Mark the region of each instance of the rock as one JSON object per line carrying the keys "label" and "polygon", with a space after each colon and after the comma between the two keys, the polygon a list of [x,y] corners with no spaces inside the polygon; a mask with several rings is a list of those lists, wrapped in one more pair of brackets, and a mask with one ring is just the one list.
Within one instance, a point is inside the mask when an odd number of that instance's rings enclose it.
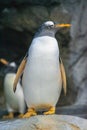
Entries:
{"label": "rock", "polygon": [[87,70],[86,72],[87,66],[87,32],[86,34],[87,30],[87,19],[86,21],[87,15],[87,1],[83,1],[83,0],[80,3],[80,4],[76,10],[75,10],[72,20],[71,35],[72,39],[69,46],[70,47],[70,51],[69,66],[69,71],[70,69],[69,73],[74,83],[73,89],[75,90],[77,94],[76,93],[76,97],[75,104],[78,105],[83,105],[87,104]]}
{"label": "rock", "polygon": [[[61,23],[70,23],[71,19],[71,18],[70,14],[66,11],[65,12],[61,6],[53,6],[55,7],[51,7],[50,10],[50,19],[56,22]],[[67,30],[66,28],[65,30]]]}
{"label": "rock", "polygon": [[87,120],[87,105],[68,105],[70,106],[58,107],[56,109],[56,114],[69,115],[77,116],[82,118],[86,118]]}
{"label": "rock", "polygon": [[85,119],[80,118],[72,116],[62,115],[50,115],[44,116],[38,115],[40,116],[36,116],[26,119],[18,119],[6,121],[1,121],[0,124],[0,130],[12,130],[10,129],[15,130],[59,130],[57,129],[62,130],[87,130],[87,120]]}
{"label": "rock", "polygon": [[69,13],[73,15],[74,14],[76,9],[77,9],[80,4],[81,0],[61,0],[61,5],[63,6],[64,10],[69,12]]}
{"label": "rock", "polygon": [[70,23],[71,19],[71,17],[68,12],[64,12],[62,8],[60,7],[62,6],[53,6],[52,8],[52,6],[48,9],[47,7],[43,6],[27,6],[26,4],[26,6],[18,8],[7,8],[3,9],[2,13],[0,14],[2,14],[0,20],[1,24],[12,29],[14,29],[18,31],[22,31],[26,30],[32,33],[34,33],[39,26],[45,21],[49,20],[53,20],[54,22],[65,23]]}
{"label": "rock", "polygon": [[67,65],[68,65],[67,69],[68,79],[68,83],[71,89],[72,88],[73,88],[71,92],[74,94],[74,105],[80,105],[85,106],[83,105],[87,104],[87,93],[86,95],[87,89],[87,75],[86,71],[87,67],[87,42],[86,44],[87,38],[87,19],[86,21],[87,15],[87,1],[85,0],[66,0],[62,0],[62,2],[61,2],[64,9],[66,11],[70,12],[70,13],[72,16],[72,20],[71,24],[72,24],[70,32],[71,38],[71,42],[69,44],[69,49],[68,56],[69,54]]}
{"label": "rock", "polygon": [[[38,27],[46,18],[47,20],[48,14],[47,9],[45,7],[41,6],[28,6],[24,7],[21,9],[12,8],[8,9],[8,8],[6,9],[6,7],[3,11],[2,12],[2,16],[1,20],[0,20],[3,25],[16,30],[19,31],[27,30],[31,32],[32,33],[34,32],[36,27]],[[5,11],[4,10],[9,10],[7,12]],[[36,22],[37,21],[39,22]]]}
{"label": "rock", "polygon": [[42,0],[44,1],[38,0],[33,0],[35,1],[31,0],[12,0],[14,1],[10,0],[5,0],[7,1],[4,0],[2,1],[0,1],[0,4],[9,4],[13,5],[24,4],[24,3],[32,5],[32,4],[35,5],[33,4],[40,5],[48,5],[55,4],[59,4],[61,2],[58,0],[49,0],[51,1],[47,0]]}

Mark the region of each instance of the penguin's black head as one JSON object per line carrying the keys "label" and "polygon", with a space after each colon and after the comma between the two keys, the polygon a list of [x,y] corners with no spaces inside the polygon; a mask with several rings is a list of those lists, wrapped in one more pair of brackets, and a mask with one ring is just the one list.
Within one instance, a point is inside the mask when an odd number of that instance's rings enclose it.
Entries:
{"label": "penguin's black head", "polygon": [[16,73],[17,69],[17,66],[15,62],[12,62],[10,63],[6,66],[5,73]]}
{"label": "penguin's black head", "polygon": [[57,32],[57,29],[55,27],[55,23],[52,21],[48,21],[46,22],[45,22],[40,26],[38,31],[37,32],[35,36],[38,36],[36,37],[41,36],[49,36],[54,37],[56,32]]}
{"label": "penguin's black head", "polygon": [[52,21],[48,21],[46,22],[45,22],[41,25],[39,29],[35,35],[35,37],[44,36],[48,36],[55,37],[56,32],[61,28],[64,27],[70,27],[70,24],[56,24],[56,23]]}
{"label": "penguin's black head", "polygon": [[16,73],[17,69],[17,66],[15,62],[10,62],[12,63],[4,64],[6,65],[2,68],[2,72],[3,74],[2,73],[3,76],[9,73]]}
{"label": "penguin's black head", "polygon": [[54,31],[55,29],[55,23],[51,21],[46,21],[48,22],[44,22],[41,26],[41,29],[43,29],[51,31],[51,30]]}
{"label": "penguin's black head", "polygon": [[4,65],[1,69],[0,67],[0,76],[4,77],[6,74],[12,73],[16,73],[17,71],[18,66],[17,65],[15,62],[9,62],[6,60],[2,58],[0,58],[0,62],[3,66]]}

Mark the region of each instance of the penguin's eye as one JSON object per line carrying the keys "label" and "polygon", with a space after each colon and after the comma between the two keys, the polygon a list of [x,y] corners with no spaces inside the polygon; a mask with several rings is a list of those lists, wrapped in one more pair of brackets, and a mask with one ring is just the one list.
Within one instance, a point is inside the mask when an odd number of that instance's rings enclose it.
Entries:
{"label": "penguin's eye", "polygon": [[48,29],[52,29],[54,26],[55,25],[50,25],[49,24]]}

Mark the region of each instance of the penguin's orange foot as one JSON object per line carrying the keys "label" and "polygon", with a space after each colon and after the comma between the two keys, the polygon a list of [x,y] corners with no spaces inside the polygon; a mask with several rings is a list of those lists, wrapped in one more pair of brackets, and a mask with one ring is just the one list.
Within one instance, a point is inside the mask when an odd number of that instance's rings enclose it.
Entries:
{"label": "penguin's orange foot", "polygon": [[13,119],[14,118],[14,114],[15,113],[11,112],[7,115],[5,115],[1,118],[6,119]]}
{"label": "penguin's orange foot", "polygon": [[25,118],[29,118],[29,117],[37,115],[37,114],[33,108],[31,108],[27,110],[29,111],[22,117]]}
{"label": "penguin's orange foot", "polygon": [[24,114],[20,114],[19,113],[18,118],[23,118]]}
{"label": "penguin's orange foot", "polygon": [[55,114],[55,107],[51,107],[49,110],[49,111],[42,113],[45,115]]}

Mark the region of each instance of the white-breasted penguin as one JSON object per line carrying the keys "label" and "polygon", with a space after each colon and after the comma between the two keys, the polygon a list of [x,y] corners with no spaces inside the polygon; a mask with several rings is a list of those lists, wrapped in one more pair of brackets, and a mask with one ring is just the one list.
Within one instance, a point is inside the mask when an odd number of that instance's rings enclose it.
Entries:
{"label": "white-breasted penguin", "polygon": [[50,114],[54,114],[55,112],[55,107],[60,96],[61,90],[63,84],[64,91],[66,95],[66,77],[64,67],[61,59],[59,54],[59,50],[58,43],[55,37],[56,32],[57,32],[60,27],[69,27],[72,25],[68,24],[56,24],[52,21],[47,21],[40,26],[39,30],[38,30],[33,39],[30,47],[27,54],[24,58],[19,67],[14,83],[14,92],[16,89],[16,85],[21,74],[23,73],[22,83],[23,85],[23,90],[26,103],[28,107],[28,109],[27,113],[22,117],[26,118],[37,114],[36,111],[45,109],[44,115]]}
{"label": "white-breasted penguin", "polygon": [[4,92],[6,103],[7,110],[9,114],[8,115],[4,115],[3,117],[4,119],[8,118],[12,118],[14,117],[14,113],[16,112],[21,113],[17,116],[21,118],[25,112],[26,108],[26,106],[24,98],[23,89],[20,82],[20,78],[17,84],[17,89],[15,93],[14,94],[13,87],[14,80],[16,76],[17,66],[15,62],[11,62],[11,63],[8,62],[4,59],[0,59],[0,63],[1,62],[6,65],[6,68],[4,74],[5,72],[4,85]]}

